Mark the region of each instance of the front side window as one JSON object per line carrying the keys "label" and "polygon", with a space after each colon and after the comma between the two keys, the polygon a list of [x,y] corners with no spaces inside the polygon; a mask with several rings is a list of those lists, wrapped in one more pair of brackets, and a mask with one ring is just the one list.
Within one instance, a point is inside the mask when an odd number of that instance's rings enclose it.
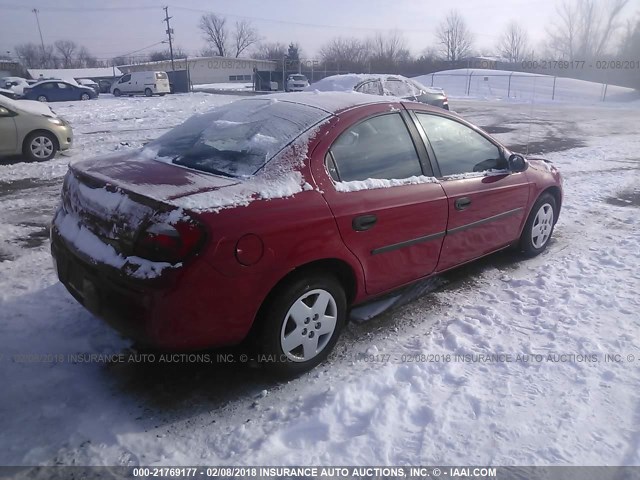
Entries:
{"label": "front side window", "polygon": [[395,113],[376,116],[361,122],[342,133],[334,143],[330,150],[333,162],[329,166],[329,171],[335,180],[346,181],[356,181],[370,179],[402,179],[422,175],[422,171],[418,155],[408,130],[400,114]]}
{"label": "front side window", "polygon": [[498,147],[476,131],[465,125],[454,120],[432,114],[416,113],[417,117],[425,132],[433,149],[442,174],[444,176],[476,172],[481,172],[494,169],[506,169],[507,165]]}
{"label": "front side window", "polygon": [[131,75],[129,74],[127,75],[126,75],[121,79],[119,83],[122,83],[129,82],[131,78]]}

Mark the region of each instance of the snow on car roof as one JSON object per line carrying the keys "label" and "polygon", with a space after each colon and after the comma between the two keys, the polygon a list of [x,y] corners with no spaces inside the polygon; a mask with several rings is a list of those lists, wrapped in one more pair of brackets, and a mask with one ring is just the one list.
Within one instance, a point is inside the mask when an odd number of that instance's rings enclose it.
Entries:
{"label": "snow on car roof", "polygon": [[11,109],[24,111],[35,114],[39,114],[52,117],[56,116],[49,106],[45,103],[31,100],[14,100],[4,96],[0,96],[0,105]]}
{"label": "snow on car roof", "polygon": [[[375,95],[364,94],[352,91],[333,91],[323,92],[310,90],[312,91],[271,94],[266,96],[254,97],[259,99],[270,98],[276,101],[281,101],[302,104],[320,109],[332,114],[356,106],[377,103],[389,103],[394,101],[387,98]],[[243,101],[250,101],[254,99],[240,100]]]}
{"label": "snow on car roof", "polygon": [[352,91],[360,83],[367,80],[373,80],[378,79],[382,80],[393,79],[413,83],[418,83],[421,89],[428,92],[437,93],[442,93],[442,89],[439,89],[425,86],[414,79],[410,79],[401,75],[393,74],[341,74],[327,77],[314,83],[305,89],[307,91],[314,91],[314,90],[326,92],[331,91]]}

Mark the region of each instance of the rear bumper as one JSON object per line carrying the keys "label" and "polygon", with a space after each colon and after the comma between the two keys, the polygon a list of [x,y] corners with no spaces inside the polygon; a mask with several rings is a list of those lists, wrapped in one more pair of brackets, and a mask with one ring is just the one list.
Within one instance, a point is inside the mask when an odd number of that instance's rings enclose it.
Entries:
{"label": "rear bumper", "polygon": [[89,311],[125,336],[147,345],[166,350],[191,350],[237,344],[245,338],[250,329],[258,307],[236,293],[241,286],[224,278],[204,262],[198,262],[187,268],[177,269],[154,279],[139,280],[128,277],[119,270],[110,266],[91,262],[69,245],[53,225],[51,232],[51,251],[59,279],[72,296]]}

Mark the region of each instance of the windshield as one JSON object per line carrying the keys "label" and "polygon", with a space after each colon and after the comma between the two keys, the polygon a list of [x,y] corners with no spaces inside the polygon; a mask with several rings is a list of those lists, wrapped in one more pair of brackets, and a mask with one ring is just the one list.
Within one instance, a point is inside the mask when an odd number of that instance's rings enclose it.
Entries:
{"label": "windshield", "polygon": [[302,75],[294,75],[290,77],[290,79],[298,81],[302,81],[306,80],[306,77]]}
{"label": "windshield", "polygon": [[184,123],[147,145],[144,149],[151,149],[152,153],[175,164],[211,173],[234,177],[250,176],[255,173],[278,152],[307,129],[326,118],[329,114],[322,110],[310,106],[268,99],[246,99],[219,107],[208,113],[192,117]]}

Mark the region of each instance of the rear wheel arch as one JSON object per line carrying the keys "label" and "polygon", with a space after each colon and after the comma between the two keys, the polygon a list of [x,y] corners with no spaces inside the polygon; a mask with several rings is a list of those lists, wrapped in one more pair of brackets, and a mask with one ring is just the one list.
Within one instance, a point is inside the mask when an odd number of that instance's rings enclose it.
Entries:
{"label": "rear wheel arch", "polygon": [[254,319],[249,336],[254,336],[259,328],[266,311],[284,286],[306,275],[311,275],[320,273],[334,277],[341,285],[344,289],[348,307],[356,297],[358,280],[353,269],[346,261],[335,258],[328,258],[313,261],[299,266],[289,272],[276,282],[262,302]]}

